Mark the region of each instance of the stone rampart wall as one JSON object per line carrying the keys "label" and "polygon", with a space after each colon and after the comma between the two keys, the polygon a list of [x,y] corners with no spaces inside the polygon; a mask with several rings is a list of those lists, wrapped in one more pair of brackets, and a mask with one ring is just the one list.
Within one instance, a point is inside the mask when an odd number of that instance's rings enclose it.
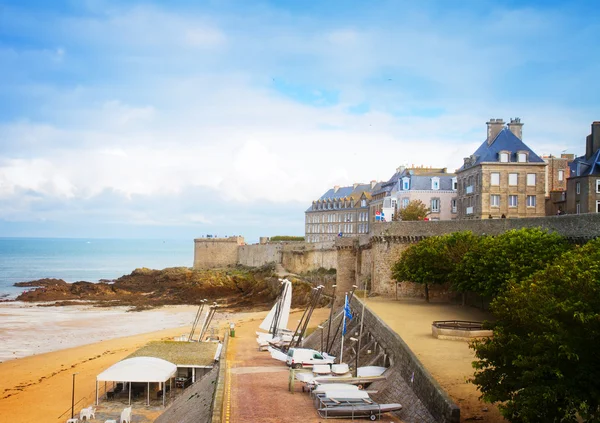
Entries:
{"label": "stone rampart wall", "polygon": [[321,243],[297,243],[285,245],[282,252],[282,264],[285,269],[293,273],[303,273],[321,268],[329,269],[333,268],[337,268],[337,255],[334,242],[325,242]]}
{"label": "stone rampart wall", "polygon": [[[373,291],[381,295],[394,296],[396,292],[396,283],[391,274],[391,268],[408,246],[426,237],[447,234],[455,232],[468,230],[479,235],[499,235],[509,230],[538,227],[558,233],[575,242],[584,242],[590,239],[600,236],[600,214],[586,214],[584,215],[574,215],[552,216],[539,218],[501,219],[491,219],[460,221],[423,221],[379,223],[373,224],[370,241],[373,265],[371,275]],[[398,297],[424,297],[423,286],[404,282],[398,286]],[[447,286],[430,286],[430,299],[447,301],[455,298],[456,294],[451,292]]]}
{"label": "stone rampart wall", "polygon": [[254,267],[259,267],[271,262],[278,263],[282,263],[282,258],[283,244],[279,243],[274,243],[270,244],[266,244],[248,245],[240,246],[238,263],[242,265]]}
{"label": "stone rampart wall", "polygon": [[239,247],[244,244],[244,237],[230,237],[228,238],[199,238],[194,240],[194,268],[208,269],[229,267],[238,265]]}

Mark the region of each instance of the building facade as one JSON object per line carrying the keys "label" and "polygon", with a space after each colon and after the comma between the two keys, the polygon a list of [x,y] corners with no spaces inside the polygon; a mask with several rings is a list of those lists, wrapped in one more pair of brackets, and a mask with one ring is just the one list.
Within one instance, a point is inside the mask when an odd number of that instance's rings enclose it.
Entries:
{"label": "building facade", "polygon": [[506,125],[502,119],[491,119],[487,124],[487,138],[479,148],[470,156],[464,159],[464,165],[456,172],[458,185],[457,203],[459,219],[468,219],[540,217],[545,215],[545,171],[546,163],[526,145],[522,141],[522,124],[517,117]]}
{"label": "building facade", "polygon": [[575,158],[570,167],[570,176],[567,181],[567,213],[571,214],[592,213],[600,213],[600,121],[592,122],[591,129],[591,134],[586,137],[586,155]]}
{"label": "building facade", "polygon": [[547,165],[545,173],[545,201],[546,215],[557,215],[566,212],[567,206],[566,202],[567,180],[570,175],[570,164],[574,159],[574,154],[562,154],[559,158],[551,155],[543,155],[541,157]]}
{"label": "building facade", "polygon": [[313,201],[312,205],[305,211],[305,241],[313,243],[334,240],[339,237],[355,237],[369,232],[369,204],[371,200],[371,192],[379,187],[375,180],[368,184],[361,184],[357,183],[352,186],[343,187],[335,186],[324,194],[317,200]]}

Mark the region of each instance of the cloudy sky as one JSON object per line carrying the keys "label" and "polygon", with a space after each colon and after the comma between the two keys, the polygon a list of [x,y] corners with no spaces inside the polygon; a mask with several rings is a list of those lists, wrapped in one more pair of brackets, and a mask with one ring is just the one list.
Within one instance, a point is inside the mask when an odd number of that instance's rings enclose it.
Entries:
{"label": "cloudy sky", "polygon": [[330,186],[389,179],[398,165],[422,165],[455,168],[485,139],[486,119],[522,117],[525,142],[538,153],[582,153],[591,122],[600,119],[600,13],[596,2],[521,1],[335,1],[172,0],[167,2],[0,0],[0,236],[193,238],[205,234],[244,234],[251,242],[261,235],[303,234],[304,210]]}

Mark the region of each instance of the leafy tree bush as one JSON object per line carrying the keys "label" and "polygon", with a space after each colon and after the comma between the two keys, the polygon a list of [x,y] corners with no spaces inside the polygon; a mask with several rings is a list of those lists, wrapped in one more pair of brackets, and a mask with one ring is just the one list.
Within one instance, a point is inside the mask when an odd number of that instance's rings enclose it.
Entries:
{"label": "leafy tree bush", "polygon": [[455,281],[455,287],[461,291],[472,291],[493,298],[504,290],[509,280],[519,281],[544,268],[555,259],[568,250],[570,246],[566,240],[558,234],[548,232],[537,228],[512,230],[495,237],[484,237],[467,252],[456,268],[451,278]]}
{"label": "leafy tree bush", "polygon": [[286,241],[303,241],[306,239],[302,236],[274,236],[269,239],[271,242]]}
{"label": "leafy tree bush", "polygon": [[478,243],[479,237],[474,235],[469,231],[464,231],[441,236],[429,237],[409,247],[403,254],[401,258],[392,268],[393,276],[397,281],[409,281],[424,284],[426,301],[429,301],[429,284],[442,284],[452,280],[451,276],[456,274],[455,270],[465,254]]}
{"label": "leafy tree bush", "polygon": [[398,281],[410,281],[416,283],[423,284],[425,288],[425,299],[429,303],[429,284],[442,284],[446,282],[448,274],[452,266],[444,247],[445,241],[443,237],[436,236],[423,239],[419,242],[408,247],[403,253],[399,261],[396,262],[392,268],[392,277]]}
{"label": "leafy tree bush", "polygon": [[394,217],[398,217],[399,220],[406,221],[413,221],[422,220],[430,213],[430,209],[426,207],[422,201],[418,200],[414,200],[409,202],[407,206],[398,210],[394,215]]}
{"label": "leafy tree bush", "polygon": [[[492,302],[492,310],[497,320],[493,325],[493,337],[472,343],[478,361],[473,363],[476,371],[473,381],[479,388],[485,401],[499,404],[500,410],[509,421],[521,423],[540,422],[600,422],[600,366],[597,358],[600,347],[600,240],[595,240],[580,248],[567,252],[548,267],[519,282],[511,281],[507,289]],[[533,259],[529,254],[519,264]],[[536,251],[543,255],[545,251]]]}

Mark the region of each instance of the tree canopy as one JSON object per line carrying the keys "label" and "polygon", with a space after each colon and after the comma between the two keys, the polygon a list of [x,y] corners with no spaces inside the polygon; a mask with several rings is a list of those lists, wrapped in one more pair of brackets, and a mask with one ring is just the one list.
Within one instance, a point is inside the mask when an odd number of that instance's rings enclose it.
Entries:
{"label": "tree canopy", "polygon": [[544,268],[556,258],[571,248],[569,243],[562,236],[536,228],[527,228],[518,230],[512,230],[495,237],[487,236],[483,237],[466,252],[451,277],[455,284],[456,289],[463,291],[473,291],[489,297],[494,297],[504,290],[509,280],[519,281],[527,277],[536,271]]}
{"label": "tree canopy", "polygon": [[426,207],[422,201],[418,200],[413,200],[408,203],[406,207],[398,209],[394,216],[395,219],[397,215],[397,219],[404,221],[413,221],[422,220],[430,213],[430,209]]}
{"label": "tree canopy", "polygon": [[[479,388],[485,401],[499,403],[500,410],[509,421],[522,423],[539,422],[576,422],[579,418],[586,422],[600,422],[600,367],[597,354],[600,349],[600,240],[595,240],[564,254],[549,266],[524,279],[517,278],[519,271],[510,271],[515,277],[491,304],[496,321],[493,325],[493,337],[472,343],[478,361],[473,363],[476,371],[473,381]],[[536,260],[529,255],[519,260],[519,267],[529,260]],[[545,255],[544,250],[538,250],[538,254]]]}

